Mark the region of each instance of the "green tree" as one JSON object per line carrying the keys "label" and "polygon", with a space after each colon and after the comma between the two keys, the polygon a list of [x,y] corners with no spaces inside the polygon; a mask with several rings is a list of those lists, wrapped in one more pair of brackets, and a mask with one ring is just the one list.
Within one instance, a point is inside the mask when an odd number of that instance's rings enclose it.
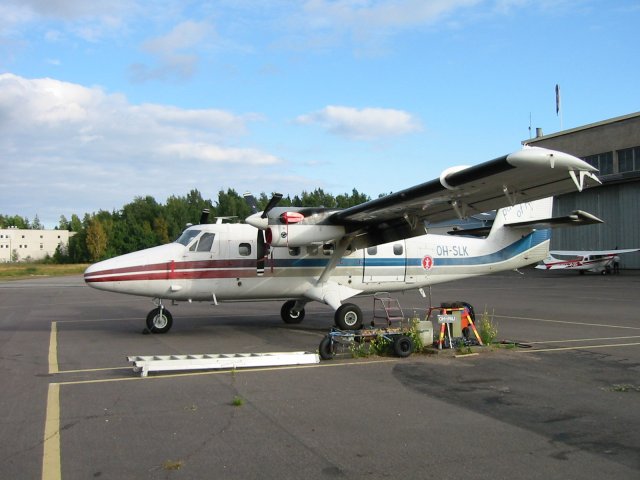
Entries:
{"label": "green tree", "polygon": [[44,228],[39,219],[38,215],[36,214],[32,223],[31,224],[30,228],[35,230],[39,230]]}
{"label": "green tree", "polygon": [[19,216],[18,214],[13,216],[0,216],[0,227],[3,228],[15,227],[19,229],[30,229],[30,224],[28,218]]}
{"label": "green tree", "polygon": [[227,192],[219,191],[216,212],[216,216],[225,217],[235,217],[242,220],[251,214],[250,208],[244,198],[239,195],[234,189],[228,189]]}
{"label": "green tree", "polygon": [[94,217],[89,223],[86,230],[86,242],[87,250],[90,256],[90,260],[93,262],[100,260],[105,254],[107,246],[107,234],[100,220]]}

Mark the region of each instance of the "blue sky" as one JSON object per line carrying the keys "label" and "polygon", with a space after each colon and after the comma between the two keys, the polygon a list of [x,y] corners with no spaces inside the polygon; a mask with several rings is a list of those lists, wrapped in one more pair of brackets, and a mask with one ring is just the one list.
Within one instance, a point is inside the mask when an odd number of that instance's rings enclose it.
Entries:
{"label": "blue sky", "polygon": [[[638,46],[640,42],[640,2],[634,1],[554,0],[369,0],[247,1],[114,0],[103,2],[76,0],[0,0],[0,213],[38,218],[50,228],[63,216],[118,209],[138,196],[151,195],[162,202],[170,195],[184,195],[193,187],[215,201],[218,190],[295,194],[320,187],[335,195],[355,189],[373,197],[437,178],[442,170],[453,165],[473,165],[516,150],[537,126],[548,134],[640,110]],[[561,85],[562,115],[556,115],[554,85]]]}

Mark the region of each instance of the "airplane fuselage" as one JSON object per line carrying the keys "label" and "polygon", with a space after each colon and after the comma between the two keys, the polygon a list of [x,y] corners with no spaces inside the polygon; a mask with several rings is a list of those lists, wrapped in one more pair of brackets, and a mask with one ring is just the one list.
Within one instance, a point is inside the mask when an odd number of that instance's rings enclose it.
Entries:
{"label": "airplane fuselage", "polygon": [[[332,259],[334,244],[313,244],[296,248],[274,247],[266,250],[259,240],[258,229],[246,224],[210,224],[191,227],[184,232],[193,234],[190,242],[173,243],[117,257],[91,266],[85,273],[86,282],[96,288],[115,292],[180,301],[221,301],[296,298],[309,297],[309,293]],[[346,253],[335,267],[329,283],[339,290],[341,299],[363,293],[383,291],[398,291],[521,267],[542,260],[548,254],[549,234],[547,229],[499,243],[468,237],[429,234]],[[199,246],[206,233],[209,238],[203,248]]]}

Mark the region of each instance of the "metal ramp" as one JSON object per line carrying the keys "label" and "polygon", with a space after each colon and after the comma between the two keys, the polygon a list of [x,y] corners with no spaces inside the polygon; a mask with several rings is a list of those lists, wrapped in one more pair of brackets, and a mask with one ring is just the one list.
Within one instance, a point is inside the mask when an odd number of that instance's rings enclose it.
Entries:
{"label": "metal ramp", "polygon": [[133,372],[140,372],[142,377],[146,377],[149,372],[191,370],[228,369],[309,364],[319,363],[319,357],[318,353],[302,352],[272,352],[270,353],[251,353],[217,354],[175,355],[128,356],[127,360],[133,363]]}

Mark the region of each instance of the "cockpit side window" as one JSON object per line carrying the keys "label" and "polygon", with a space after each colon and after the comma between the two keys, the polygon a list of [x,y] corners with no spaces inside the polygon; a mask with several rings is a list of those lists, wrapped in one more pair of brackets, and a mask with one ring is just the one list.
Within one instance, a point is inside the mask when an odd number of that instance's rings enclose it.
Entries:
{"label": "cockpit side window", "polygon": [[189,245],[189,244],[192,240],[194,238],[202,231],[198,230],[189,230],[189,229],[184,231],[181,235],[176,241],[176,242],[181,244],[185,246]]}
{"label": "cockpit side window", "polygon": [[197,248],[197,252],[207,252],[211,251],[215,234],[211,233],[204,233],[199,240]]}

